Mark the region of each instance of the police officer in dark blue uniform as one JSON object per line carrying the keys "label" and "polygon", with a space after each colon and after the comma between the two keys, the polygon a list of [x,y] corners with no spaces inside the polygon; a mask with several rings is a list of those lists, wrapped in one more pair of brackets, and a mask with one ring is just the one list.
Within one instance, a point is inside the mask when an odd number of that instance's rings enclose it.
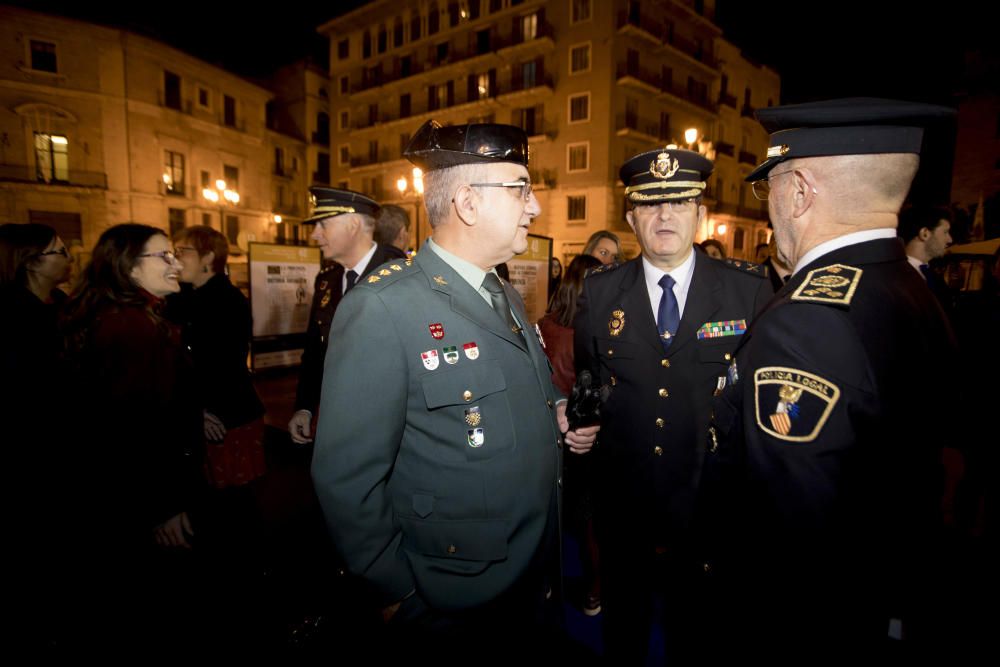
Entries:
{"label": "police officer in dark blue uniform", "polygon": [[316,277],[313,300],[302,359],[294,413],[289,425],[289,433],[294,442],[302,444],[311,440],[313,419],[319,402],[324,360],[326,355],[330,327],[337,308],[344,294],[377,267],[391,259],[404,259],[406,254],[393,246],[377,244],[373,239],[375,223],[380,207],[378,203],[362,194],[346,190],[320,187],[311,187],[310,192],[315,201],[313,215],[304,222],[316,224],[312,237],[320,246],[326,266]]}
{"label": "police officer in dark blue uniform", "polygon": [[610,397],[603,407],[599,442],[587,456],[595,456],[595,521],[600,545],[605,647],[608,658],[617,663],[642,664],[647,651],[655,596],[663,600],[668,655],[684,663],[694,649],[691,630],[698,598],[691,586],[687,531],[712,396],[738,341],[756,312],[771,296],[770,285],[758,267],[741,261],[720,261],[693,250],[695,232],[708,214],[701,197],[714,164],[696,152],[664,148],[637,155],[620,168],[628,209],[626,216],[642,247],[642,255],[628,263],[600,268],[586,279],[575,324],[575,357],[578,374],[585,370],[610,388]]}
{"label": "police officer in dark blue uniform", "polygon": [[940,448],[953,430],[959,387],[953,376],[956,349],[943,313],[920,274],[909,265],[896,233],[897,215],[918,167],[925,127],[947,121],[953,112],[945,108],[889,100],[847,99],[759,110],[758,118],[772,134],[767,160],[748,176],[758,198],[767,199],[780,259],[795,270],[788,282],[743,337],[714,408],[697,521],[711,555],[704,568],[725,593],[710,622],[726,640],[716,645],[781,664],[869,656],[887,646],[888,637],[927,638],[926,613],[937,597],[932,575],[939,498]]}

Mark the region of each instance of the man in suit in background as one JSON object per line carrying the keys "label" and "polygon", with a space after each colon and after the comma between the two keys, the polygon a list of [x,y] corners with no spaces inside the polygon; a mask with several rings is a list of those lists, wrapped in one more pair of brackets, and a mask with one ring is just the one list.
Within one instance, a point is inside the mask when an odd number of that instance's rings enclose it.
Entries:
{"label": "man in suit in background", "polygon": [[304,222],[316,224],[311,238],[319,244],[325,262],[333,262],[316,276],[314,295],[302,358],[294,413],[289,423],[289,433],[294,443],[303,444],[312,440],[312,423],[319,403],[324,361],[328,344],[330,326],[335,312],[344,294],[369,273],[388,260],[404,258],[404,253],[394,247],[377,244],[373,239],[376,218],[381,208],[375,201],[360,193],[330,188],[312,187],[310,192],[315,201],[313,215]]}
{"label": "man in suit in background", "polygon": [[946,208],[917,205],[903,209],[899,216],[898,235],[904,244],[908,262],[920,273],[933,293],[948,314],[952,309],[950,290],[942,278],[929,266],[930,262],[945,255],[948,247],[952,244],[950,212]]}
{"label": "man in suit in background", "polygon": [[314,483],[335,545],[351,571],[369,581],[391,629],[401,634],[394,643],[405,656],[468,657],[470,651],[488,651],[474,661],[490,663],[502,656],[529,655],[545,623],[547,594],[557,589],[560,468],[563,442],[572,449],[590,447],[597,427],[566,433],[565,409],[551,383],[549,366],[517,291],[497,278],[494,267],[527,249],[528,227],[540,211],[527,171],[527,137],[521,129],[508,125],[478,124],[443,127],[430,120],[413,137],[404,154],[424,171],[426,204],[433,235],[413,260],[391,263],[366,278],[340,305],[331,333],[339,342],[327,355],[319,430],[312,467]]}
{"label": "man in suit in background", "polygon": [[575,358],[578,374],[586,369],[611,391],[602,411],[600,442],[589,455],[598,459],[595,487],[596,525],[600,547],[605,646],[608,659],[621,664],[642,664],[645,659],[656,597],[663,599],[667,655],[685,665],[698,649],[693,622],[700,597],[694,593],[687,529],[709,421],[712,396],[722,386],[732,351],[756,312],[771,295],[770,285],[756,265],[736,260],[719,261],[693,251],[695,233],[707,215],[701,198],[714,164],[700,154],[687,150],[661,149],[634,156],[619,170],[625,189],[628,222],[640,243],[642,255],[624,264],[598,268],[585,282],[575,323]]}

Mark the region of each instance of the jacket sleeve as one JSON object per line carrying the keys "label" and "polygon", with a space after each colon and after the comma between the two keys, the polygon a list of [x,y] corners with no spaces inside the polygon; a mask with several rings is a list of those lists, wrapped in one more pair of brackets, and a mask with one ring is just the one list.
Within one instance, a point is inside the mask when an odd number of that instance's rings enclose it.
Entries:
{"label": "jacket sleeve", "polygon": [[414,581],[407,561],[401,551],[401,529],[394,512],[388,484],[403,435],[407,412],[408,378],[404,347],[388,309],[376,291],[355,288],[339,306],[331,330],[339,345],[329,347],[324,373],[319,422],[312,465],[314,485],[336,547],[351,571],[365,578],[375,585],[385,605],[400,600],[414,588]]}

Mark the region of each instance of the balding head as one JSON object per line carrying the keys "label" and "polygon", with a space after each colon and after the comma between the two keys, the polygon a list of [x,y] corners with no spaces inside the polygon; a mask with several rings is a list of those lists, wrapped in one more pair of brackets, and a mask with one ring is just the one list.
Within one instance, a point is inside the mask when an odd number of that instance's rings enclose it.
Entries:
{"label": "balding head", "polygon": [[881,213],[885,212],[898,213],[908,192],[919,165],[919,157],[915,154],[901,153],[894,154],[850,155],[808,158],[792,161],[793,168],[803,167],[810,169],[816,175],[817,189],[821,188],[827,204],[844,214]]}

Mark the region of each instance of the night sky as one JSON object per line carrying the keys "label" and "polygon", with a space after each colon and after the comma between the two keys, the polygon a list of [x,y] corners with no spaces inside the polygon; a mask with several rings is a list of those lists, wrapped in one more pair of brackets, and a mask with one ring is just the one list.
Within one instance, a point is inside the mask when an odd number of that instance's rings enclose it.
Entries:
{"label": "night sky", "polygon": [[[782,75],[782,103],[790,103],[843,96],[866,95],[946,103],[959,86],[963,49],[986,45],[986,31],[995,24],[985,8],[988,4],[959,0],[922,9],[918,3],[880,0],[830,2],[718,0],[716,21],[728,39],[738,45],[750,59],[771,66]],[[266,77],[275,67],[311,54],[325,63],[324,40],[314,31],[321,23],[365,2],[358,0],[313,5],[308,3],[293,11],[276,2],[274,11],[248,13],[215,3],[176,0],[149,13],[147,4],[132,3],[112,8],[102,3],[35,0],[10,3],[120,27],[151,36],[248,77]]]}

